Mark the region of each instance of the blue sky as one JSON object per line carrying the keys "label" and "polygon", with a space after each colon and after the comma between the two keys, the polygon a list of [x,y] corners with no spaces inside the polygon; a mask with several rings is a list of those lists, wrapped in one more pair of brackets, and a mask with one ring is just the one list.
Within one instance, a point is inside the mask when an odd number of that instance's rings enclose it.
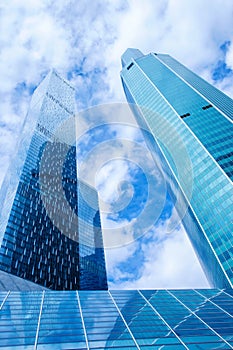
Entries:
{"label": "blue sky", "polygon": [[[29,104],[32,92],[52,67],[69,80],[76,89],[77,106],[79,111],[95,106],[108,103],[125,102],[119,74],[120,68],[120,56],[129,47],[135,47],[146,53],[152,51],[170,54],[231,96],[233,96],[232,80],[233,58],[233,4],[231,0],[198,0],[194,1],[178,0],[169,0],[93,1],[72,1],[30,0],[24,3],[18,0],[8,2],[0,1],[0,70],[1,74],[0,89],[0,183],[4,176]],[[107,249],[106,254],[109,280],[112,287],[162,287],[169,288],[192,287],[201,287],[207,284],[182,226],[178,225],[171,236],[166,234],[166,226],[170,216],[174,214],[168,197],[162,215],[155,226],[137,240],[114,249]],[[105,160],[101,169],[91,174],[100,191],[100,195],[108,210],[103,215],[103,226],[109,228],[123,227],[122,234],[132,234],[133,222],[137,219],[148,196],[146,189],[147,183],[143,167],[140,163],[145,147],[139,133],[135,128],[123,126],[119,125],[102,126],[92,130],[80,144],[80,154],[84,155],[98,144],[107,145],[104,156],[98,158],[98,164]],[[112,215],[109,211],[118,197],[122,192],[130,203],[128,208]],[[118,140],[123,150],[120,154],[122,159],[111,161],[114,150],[109,145],[110,140]],[[160,175],[152,171],[152,179],[157,184]],[[154,166],[147,155],[147,170]],[[122,187],[116,187],[120,182]],[[130,202],[133,195],[134,201]]]}

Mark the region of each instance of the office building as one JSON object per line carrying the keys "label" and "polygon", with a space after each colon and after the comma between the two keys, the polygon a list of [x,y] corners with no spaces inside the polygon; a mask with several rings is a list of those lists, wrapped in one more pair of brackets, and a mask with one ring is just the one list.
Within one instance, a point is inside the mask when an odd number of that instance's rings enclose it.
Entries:
{"label": "office building", "polygon": [[232,184],[233,174],[233,101],[228,97],[168,55],[153,53],[145,55],[136,49],[128,49],[122,56],[122,68],[121,77],[126,97],[132,108],[138,124],[142,129],[149,148],[156,159],[160,158],[160,163],[168,188],[169,193],[175,203],[175,207],[190,239],[211,286],[221,288],[233,286],[233,188]]}
{"label": "office building", "polygon": [[[34,92],[29,110],[21,132],[16,151],[12,157],[11,162],[1,189],[0,200],[3,205],[0,215],[0,270],[38,284],[47,288],[58,290],[97,289],[107,289],[107,284],[104,253],[98,201],[98,196],[94,188],[77,179],[77,170],[75,136],[75,90],[53,70],[48,75]],[[69,127],[65,127],[68,120]]]}
{"label": "office building", "polygon": [[[213,140],[212,154],[210,134],[205,141],[205,112],[207,121],[212,110],[214,120],[222,117],[228,120],[227,109],[220,109],[218,90],[210,101],[211,87],[185,68],[179,68],[182,74],[177,81],[170,80],[170,71],[177,77],[176,73],[163,62],[167,56],[153,54],[145,56],[138,50],[127,50],[123,57],[122,79],[127,98],[130,103],[150,149],[155,158],[160,157],[162,169],[172,198],[209,279],[212,285],[230,287],[226,289],[184,290],[107,290],[103,243],[97,193],[92,187],[78,179],[76,154],[75,135],[70,135],[74,129],[74,89],[53,70],[34,93],[28,115],[23,128],[15,156],[4,181],[0,196],[3,206],[1,217],[0,280],[0,349],[8,350],[89,349],[172,349],[233,349],[233,293],[231,288],[232,276],[229,268],[232,264],[231,254],[230,215],[231,174],[230,165],[230,139],[226,137],[228,151],[223,147],[217,133]],[[174,93],[168,94],[170,83],[174,84]],[[199,129],[197,110],[203,120]],[[225,108],[229,99],[224,95],[223,99]],[[176,100],[177,91],[181,94],[182,100]],[[166,66],[165,72],[159,69],[160,65]],[[159,67],[154,65],[154,60],[158,60]],[[183,81],[186,72],[188,82]],[[162,91],[163,82],[166,87],[166,91]],[[158,82],[154,77],[158,72]],[[186,92],[186,84],[191,91]],[[218,155],[217,146],[222,153]],[[203,96],[206,85],[206,97]],[[199,108],[199,101],[204,107]]]}

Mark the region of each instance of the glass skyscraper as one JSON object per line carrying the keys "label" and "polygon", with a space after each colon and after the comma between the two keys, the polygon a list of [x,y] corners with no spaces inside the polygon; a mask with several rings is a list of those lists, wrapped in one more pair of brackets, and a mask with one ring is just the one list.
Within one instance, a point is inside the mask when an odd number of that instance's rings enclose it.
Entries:
{"label": "glass skyscraper", "polygon": [[[15,156],[6,175],[0,194],[0,202],[3,206],[0,223],[0,349],[8,350],[99,349],[175,350],[180,349],[233,349],[233,289],[153,290],[128,290],[107,290],[104,252],[97,191],[78,178],[75,139],[75,106],[74,89],[53,70],[33,94],[31,105],[21,133]],[[180,69],[193,83],[168,78],[166,69],[176,75],[162,60],[169,56],[151,54],[146,56],[137,50],[127,50],[123,57],[122,79],[127,98],[142,129],[153,155],[160,158],[171,197],[178,202],[176,206],[212,285],[230,287],[232,277],[229,266],[231,266],[230,201],[232,195],[230,161],[230,138],[216,130],[216,137],[210,134],[207,126],[204,122],[206,116],[210,130],[213,125],[209,121],[211,110],[216,125],[221,122],[217,117],[227,117],[227,109],[221,111],[221,100],[226,108],[228,98],[213,88],[215,103],[207,95],[206,99],[200,95],[205,92],[211,95],[211,87],[180,65]],[[203,119],[199,126],[197,109],[200,101],[204,104],[199,117]],[[164,72],[154,65],[154,60],[166,68]],[[197,83],[202,87],[202,92],[197,92]],[[228,150],[223,147],[225,136]],[[213,155],[210,148],[212,136]],[[172,152],[171,145],[179,152]],[[185,83],[191,89],[188,94]],[[205,100],[200,100],[192,91]],[[154,77],[158,74],[158,82]]]}
{"label": "glass skyscraper", "polygon": [[233,349],[232,296],[232,290],[216,290],[146,290],[104,291],[61,291],[7,292],[0,292],[0,348],[6,350],[15,349],[19,350],[66,349],[116,349],[169,350],[188,349],[192,350],[203,349]]}
{"label": "glass skyscraper", "polygon": [[[48,75],[33,94],[30,108],[22,129],[20,139],[14,156],[3,183],[0,195],[0,201],[2,205],[0,221],[0,269],[8,273],[36,283],[47,288],[58,290],[97,289],[107,289],[107,284],[104,253],[98,201],[98,196],[95,189],[77,179],[77,170],[75,136],[75,90],[53,70]],[[69,128],[64,124],[69,120]],[[60,134],[56,131],[60,128]]]}
{"label": "glass skyscraper", "polygon": [[122,68],[121,77],[126,97],[132,108],[137,121],[143,132],[148,145],[153,155],[160,158],[161,167],[168,186],[168,190],[175,204],[176,210],[182,221],[211,286],[219,288],[233,287],[233,189],[232,183],[233,175],[233,101],[228,97],[168,55],[164,54],[151,53],[147,55],[142,54],[138,49],[128,49],[122,56]]}

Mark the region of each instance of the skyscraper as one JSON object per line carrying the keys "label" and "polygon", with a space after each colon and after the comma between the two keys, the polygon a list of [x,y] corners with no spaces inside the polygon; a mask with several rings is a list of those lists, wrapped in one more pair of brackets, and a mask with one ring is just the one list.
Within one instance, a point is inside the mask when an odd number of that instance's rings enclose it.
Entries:
{"label": "skyscraper", "polygon": [[[73,114],[74,108],[74,90],[53,71],[45,80],[34,94],[15,157],[6,176],[0,198],[2,202],[0,266],[3,271],[0,270],[0,348],[5,350],[20,349],[128,349],[233,349],[232,303],[233,299],[232,289],[192,290],[137,290],[111,291],[95,289],[107,289],[103,244],[97,194],[95,190],[77,177],[76,149],[73,142],[76,136],[71,133],[75,130]],[[165,161],[162,151],[170,158],[169,147],[160,132],[158,147],[152,134],[148,132],[146,121],[140,114],[136,114],[152,152],[160,155],[161,159]],[[177,196],[180,184],[176,180],[175,175],[180,173],[179,163],[169,158],[172,165],[176,166],[174,175],[165,162],[164,170],[172,195]],[[184,215],[184,223],[188,219],[198,241],[197,247],[207,247],[201,241],[201,229],[196,222],[191,208]],[[156,113],[146,108],[138,109],[131,105],[135,113],[147,113],[156,118]],[[217,282],[225,281],[225,277],[213,275]],[[189,170],[187,155],[183,151],[185,165]],[[87,289],[79,291],[75,290],[61,291],[65,289]],[[181,212],[184,207],[179,204],[177,208]],[[212,259],[208,251],[205,251],[206,257]],[[131,69],[135,62],[131,62],[127,68]],[[149,97],[141,91],[145,100]],[[60,290],[51,291],[44,287]]]}
{"label": "skyscraper", "polygon": [[232,184],[233,174],[233,127],[232,123],[233,101],[228,97],[168,55],[153,53],[144,56],[138,49],[128,49],[122,56],[122,68],[121,76],[126,97],[132,108],[137,121],[143,132],[148,145],[153,155],[159,156],[161,165],[168,187],[169,192],[174,201],[176,209],[181,219],[211,286],[220,287],[233,287],[233,188]]}
{"label": "skyscraper", "polygon": [[95,189],[77,179],[77,170],[75,136],[75,90],[53,70],[48,75],[33,94],[30,108],[22,129],[20,139],[14,156],[5,178],[0,195],[2,206],[0,221],[0,269],[6,272],[36,283],[48,288],[59,290],[86,289],[106,289],[107,285],[104,252],[97,193]]}

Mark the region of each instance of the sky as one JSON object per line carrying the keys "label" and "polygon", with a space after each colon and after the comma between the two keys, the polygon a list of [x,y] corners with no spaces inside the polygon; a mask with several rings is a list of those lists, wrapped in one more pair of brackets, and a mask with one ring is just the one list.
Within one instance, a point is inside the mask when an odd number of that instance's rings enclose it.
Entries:
{"label": "sky", "polygon": [[[233,0],[144,0],[116,1],[100,0],[87,1],[49,0],[8,1],[0,0],[0,179],[1,183],[15,149],[16,141],[27,111],[32,93],[49,71],[53,67],[76,88],[76,96],[77,108],[85,118],[85,109],[93,107],[97,114],[101,105],[110,104],[114,110],[116,102],[128,113],[119,73],[121,69],[120,56],[129,47],[139,48],[143,53],[155,52],[168,53],[233,98],[232,78],[233,74]],[[167,224],[175,215],[159,170],[153,163],[134,121],[130,120],[130,126],[126,127],[123,121],[119,119],[115,126],[109,119],[107,125],[92,123],[93,129],[80,138],[80,159],[91,161],[95,152],[99,151],[96,164],[90,173],[93,183],[98,189],[103,210],[102,217],[105,239],[111,230],[115,230],[121,243],[117,248],[109,247],[106,251],[106,256],[109,284],[111,288],[189,288],[206,287],[208,284],[192,249],[182,225],[178,224],[169,236],[166,232]],[[144,228],[136,241],[131,231],[137,228],[142,206],[149,202],[150,194],[156,199],[161,211],[151,227]],[[149,192],[147,188],[151,182],[153,190]],[[111,212],[112,208],[117,208],[121,210]]]}

